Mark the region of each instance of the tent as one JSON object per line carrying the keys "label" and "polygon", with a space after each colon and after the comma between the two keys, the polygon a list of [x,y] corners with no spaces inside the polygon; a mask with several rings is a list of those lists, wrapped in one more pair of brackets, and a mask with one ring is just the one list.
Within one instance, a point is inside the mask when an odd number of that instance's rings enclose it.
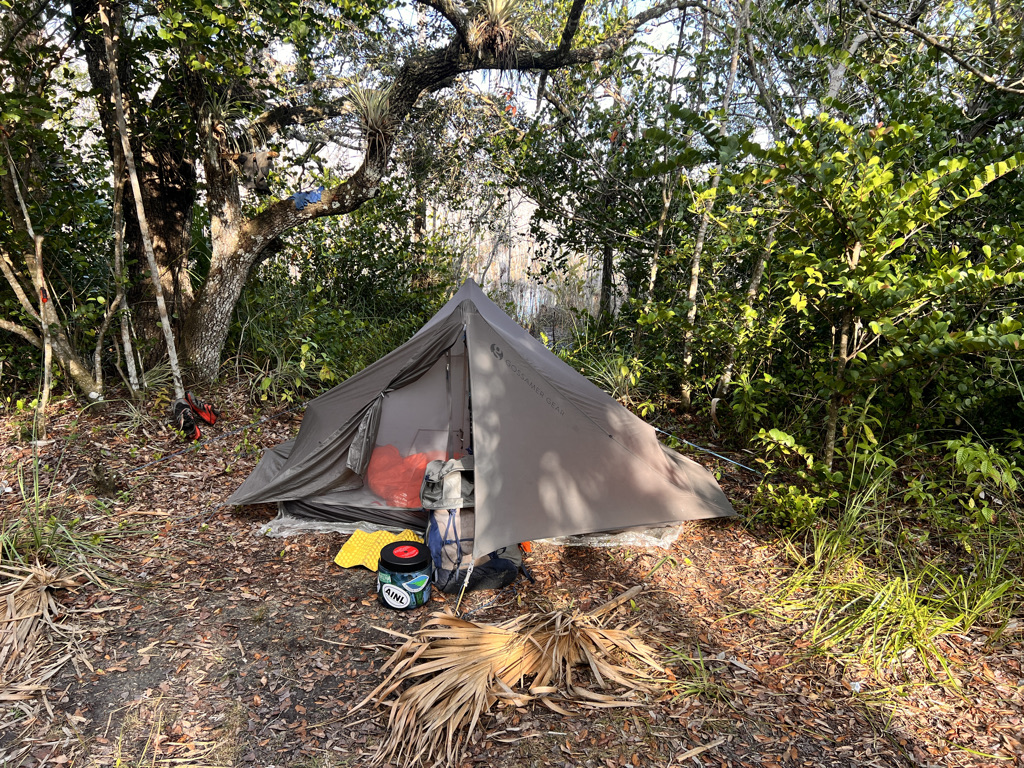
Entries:
{"label": "tent", "polygon": [[708,470],[659,443],[654,429],[573,369],[515,323],[471,280],[406,343],[308,404],[298,437],[266,451],[257,467],[228,501],[231,505],[277,502],[283,514],[330,521],[364,521],[383,526],[424,528],[426,520],[417,493],[428,460],[472,455],[475,466],[475,555],[480,555],[520,541],[673,524],[679,521],[735,515],[732,507]]}

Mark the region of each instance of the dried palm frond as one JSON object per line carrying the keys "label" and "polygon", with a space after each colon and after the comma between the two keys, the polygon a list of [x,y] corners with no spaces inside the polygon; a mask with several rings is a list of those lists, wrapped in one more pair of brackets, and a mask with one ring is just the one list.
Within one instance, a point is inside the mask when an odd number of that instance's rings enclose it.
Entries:
{"label": "dried palm frond", "polygon": [[40,566],[8,566],[0,569],[0,578],[5,580],[0,587],[0,601],[3,605],[0,621],[0,702],[27,701],[40,696],[47,688],[46,682],[72,657],[69,653],[54,646],[53,638],[57,617],[63,612],[52,593],[53,589],[79,586],[78,573],[67,578]]}
{"label": "dried palm frond", "polygon": [[[621,698],[629,693],[651,691],[651,685],[640,680],[640,673],[616,661],[616,657],[630,657],[653,670],[662,671],[652,649],[638,639],[633,629],[606,629],[595,616],[559,613],[531,614],[494,626],[476,623],[445,613],[434,613],[415,636],[402,645],[382,668],[390,674],[355,710],[372,701],[390,709],[387,738],[374,757],[374,763],[455,765],[483,715],[500,699],[519,707],[536,699],[560,714],[569,714],[560,704],[571,702],[590,707],[634,706],[639,702]],[[600,689],[614,684],[626,690],[615,697],[586,689],[573,669],[586,665]]]}

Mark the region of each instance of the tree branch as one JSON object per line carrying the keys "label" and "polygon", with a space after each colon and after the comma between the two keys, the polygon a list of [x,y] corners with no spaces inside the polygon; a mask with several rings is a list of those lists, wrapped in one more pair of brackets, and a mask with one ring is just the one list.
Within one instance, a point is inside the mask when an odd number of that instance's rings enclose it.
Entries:
{"label": "tree branch", "polygon": [[460,11],[451,0],[420,0],[421,4],[434,9],[444,17],[454,28],[461,43],[468,48],[467,32],[468,30],[468,21],[465,14]]}
{"label": "tree branch", "polygon": [[581,17],[586,4],[586,0],[574,0],[569,12],[561,37],[558,50],[563,53],[567,52],[571,47],[572,42],[578,30]]}
{"label": "tree branch", "polygon": [[37,348],[42,348],[43,344],[42,340],[34,332],[27,328],[16,323],[0,318],[0,330],[4,330],[20,336]]}
{"label": "tree branch", "polygon": [[[609,58],[624,47],[644,24],[674,11],[693,7],[717,16],[722,15],[699,0],[669,0],[651,7],[631,18],[620,29],[594,45],[574,49],[570,47],[585,5],[584,0],[574,0],[558,48],[536,51],[523,42],[512,55],[479,49],[472,52],[456,37],[443,47],[410,57],[401,67],[390,86],[390,116],[393,125],[397,125],[407,116],[423,93],[442,87],[459,75],[481,70],[548,71]],[[367,151],[361,166],[344,183],[323,192],[320,201],[306,206],[300,212],[289,199],[271,205],[243,226],[242,257],[252,265],[266,245],[285,231],[306,221],[325,216],[341,215],[352,211],[376,195],[387,166],[392,142],[388,141],[374,151]],[[348,113],[350,107],[341,100],[323,106],[281,107],[266,113],[257,120],[266,131],[276,133],[289,124],[304,124]],[[443,13],[442,6],[456,13],[450,0],[430,0],[427,4]]]}
{"label": "tree branch", "polygon": [[281,106],[263,113],[253,121],[253,128],[248,131],[251,135],[258,125],[262,136],[268,137],[279,134],[285,127],[293,125],[305,125],[319,122],[346,114],[348,110],[347,106],[344,102],[340,101],[319,105]]}
{"label": "tree branch", "polygon": [[[591,46],[564,51],[560,48],[552,50],[536,52],[518,52],[517,57],[521,61],[514,69],[525,71],[532,69],[556,69],[577,64],[587,63],[608,58],[627,44],[633,37],[641,26],[665,15],[674,10],[681,10],[689,8],[698,8],[712,15],[721,16],[721,12],[698,0],[671,0],[651,7],[628,20],[621,29],[598,43]],[[488,61],[485,57],[480,68],[496,68],[500,63],[493,59]]]}
{"label": "tree branch", "polygon": [[15,294],[24,311],[36,321],[41,324],[39,316],[24,290],[14,271],[11,263],[9,257],[5,254],[0,253],[0,268]]}
{"label": "tree branch", "polygon": [[95,345],[93,359],[94,365],[94,369],[92,377],[97,384],[102,385],[103,380],[102,359],[102,351],[106,334],[113,318],[118,309],[121,302],[124,297],[123,293],[119,293],[110,304],[105,314],[102,322],[97,332],[97,340]]}
{"label": "tree branch", "polygon": [[35,22],[37,16],[41,16],[43,11],[49,4],[48,0],[39,0],[34,7],[30,4],[26,7],[22,6],[22,15],[18,22],[11,24],[4,37],[0,39],[0,58],[6,59],[9,49],[16,43],[24,39],[22,34],[29,24]]}
{"label": "tree branch", "polygon": [[114,33],[110,15],[109,1],[100,1],[99,14],[103,30],[104,43],[108,64],[111,74],[111,86],[118,129],[123,149],[123,154],[134,196],[138,223],[140,227],[144,251],[150,270],[155,292],[157,307],[166,343],[176,398],[184,398],[184,393],[174,337],[164,299],[162,283],[144,208],[142,188],[136,169],[125,117],[124,106],[118,75]]}
{"label": "tree branch", "polygon": [[905,32],[921,40],[947,56],[963,68],[996,90],[1002,92],[1017,95],[1024,95],[1024,88],[1014,87],[1010,85],[1003,85],[993,77],[968,61],[949,46],[943,43],[935,37],[912,25],[906,23],[897,18],[876,9],[864,0],[855,0],[856,4],[871,18],[880,20]]}

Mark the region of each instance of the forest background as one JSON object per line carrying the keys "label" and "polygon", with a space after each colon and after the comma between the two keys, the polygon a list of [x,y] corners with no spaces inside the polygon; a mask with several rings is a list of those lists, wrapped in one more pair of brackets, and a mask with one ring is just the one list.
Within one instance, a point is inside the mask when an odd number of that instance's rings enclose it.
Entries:
{"label": "forest background", "polygon": [[[46,438],[45,412],[51,386],[93,408],[125,401],[158,413],[190,385],[233,382],[259,403],[299,402],[324,391],[408,338],[465,277],[472,277],[567,360],[649,421],[709,441],[762,473],[746,519],[784,534],[801,573],[830,584],[807,610],[824,619],[815,637],[822,648],[856,646],[883,662],[911,648],[937,655],[934,637],[984,621],[1006,627],[1021,611],[1024,565],[1019,492],[1024,426],[1020,307],[1024,267],[1024,9],[1012,0],[775,1],[631,3],[488,0],[469,6],[445,0],[417,4],[180,0],[152,3],[0,2],[0,188],[0,336],[0,397],[9,414],[29,413],[21,439]],[[863,629],[919,617],[917,634]]]}

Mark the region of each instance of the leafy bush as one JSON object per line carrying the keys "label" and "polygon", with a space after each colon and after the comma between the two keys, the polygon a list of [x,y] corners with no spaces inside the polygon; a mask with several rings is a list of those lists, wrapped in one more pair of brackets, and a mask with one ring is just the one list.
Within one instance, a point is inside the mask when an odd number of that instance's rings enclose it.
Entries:
{"label": "leafy bush", "polygon": [[[797,567],[775,600],[786,615],[796,615],[810,624],[806,637],[815,650],[869,664],[879,673],[889,672],[913,657],[919,659],[933,676],[949,668],[941,637],[969,631],[980,622],[997,628],[1024,607],[1024,560],[1017,464],[994,447],[967,436],[924,447],[917,446],[895,459],[865,461],[856,484],[852,478],[838,514],[806,527],[786,544]],[[768,485],[758,503],[788,511],[792,519],[815,503],[792,487],[781,492]]]}
{"label": "leafy bush", "polygon": [[808,529],[818,520],[819,516],[831,499],[817,494],[813,490],[809,491],[793,485],[777,485],[770,483],[763,483],[758,486],[753,502],[756,510],[756,519],[763,521],[785,532],[794,532]]}
{"label": "leafy bush", "polygon": [[400,191],[389,187],[372,206],[361,208],[345,221],[322,219],[317,226],[293,234],[291,244],[281,255],[260,265],[257,279],[250,281],[239,304],[229,343],[235,375],[247,381],[254,400],[290,402],[315,395],[349,377],[404,342],[438,309],[450,284],[447,272],[431,265],[452,263],[454,256],[445,249],[443,237],[414,244],[406,223],[412,218]]}

